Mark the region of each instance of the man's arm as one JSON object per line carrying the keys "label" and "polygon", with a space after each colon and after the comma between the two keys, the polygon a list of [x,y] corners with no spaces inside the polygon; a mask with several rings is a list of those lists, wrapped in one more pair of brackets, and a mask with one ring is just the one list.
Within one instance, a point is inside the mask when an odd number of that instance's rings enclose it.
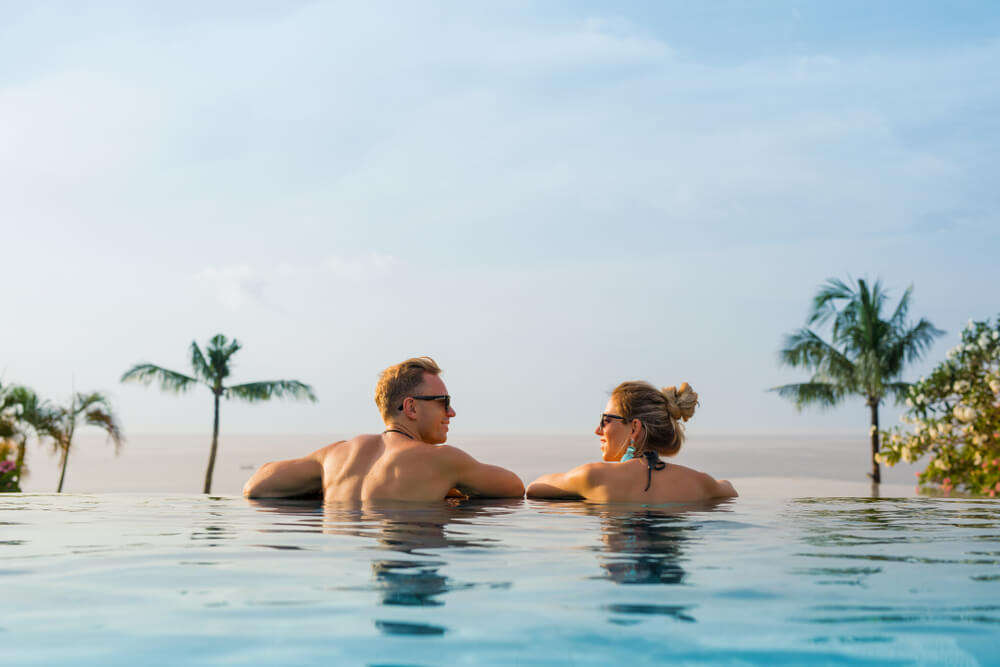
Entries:
{"label": "man's arm", "polygon": [[593,467],[589,464],[584,464],[570,471],[563,473],[554,473],[541,476],[530,484],[527,489],[527,498],[555,499],[559,498],[576,499],[585,498],[592,485],[592,477]]}
{"label": "man's arm", "polygon": [[322,448],[302,458],[267,463],[255,472],[243,487],[243,496],[250,498],[278,498],[323,492],[323,460],[329,449],[344,441],[340,441]]}
{"label": "man's arm", "polygon": [[498,466],[481,463],[462,450],[448,446],[442,446],[441,450],[447,456],[456,476],[454,486],[469,496],[498,498],[523,497],[525,488],[522,481],[514,472]]}

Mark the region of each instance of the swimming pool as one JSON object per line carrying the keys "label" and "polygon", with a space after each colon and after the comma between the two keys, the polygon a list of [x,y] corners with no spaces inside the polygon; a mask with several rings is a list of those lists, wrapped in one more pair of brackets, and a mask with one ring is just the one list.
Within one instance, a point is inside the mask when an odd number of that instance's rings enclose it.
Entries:
{"label": "swimming pool", "polygon": [[233,497],[96,495],[0,495],[0,578],[6,609],[0,624],[0,662],[11,664],[363,664],[386,665],[475,664],[580,664],[691,662],[794,664],[803,663],[988,664],[1000,662],[1000,501],[926,498],[888,499],[738,499],[710,507],[635,508],[532,501],[477,501],[434,506],[330,507],[303,501],[256,503]]}

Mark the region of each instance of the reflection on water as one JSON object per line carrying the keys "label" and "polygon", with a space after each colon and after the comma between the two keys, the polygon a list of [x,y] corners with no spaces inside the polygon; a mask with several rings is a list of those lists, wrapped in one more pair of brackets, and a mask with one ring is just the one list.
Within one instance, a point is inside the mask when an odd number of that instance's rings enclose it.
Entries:
{"label": "reflection on water", "polygon": [[686,574],[682,566],[684,544],[698,527],[679,513],[656,509],[646,509],[628,513],[600,512],[602,546],[597,560],[605,573],[600,576],[620,584],[681,584]]}
{"label": "reflection on water", "polygon": [[674,585],[683,583],[686,573],[683,564],[686,559],[684,553],[685,545],[702,526],[697,514],[732,504],[727,501],[652,507],[647,506],[601,505],[578,503],[548,503],[548,511],[558,514],[573,514],[598,517],[600,527],[600,544],[590,548],[597,552],[598,563],[603,573],[591,578],[611,580],[618,584],[651,584]]}
{"label": "reflection on water", "polygon": [[[928,502],[922,499],[800,499],[791,503],[785,518],[801,529],[800,541],[811,549],[794,555],[814,561],[819,558],[832,564],[789,569],[792,574],[806,577],[817,585],[844,585],[875,589],[884,588],[888,574],[898,585],[887,594],[881,591],[877,604],[842,604],[824,603],[810,605],[802,620],[809,624],[891,626],[925,624],[961,624],[1000,625],[1000,606],[962,604],[962,598],[947,596],[930,605],[913,601],[921,591],[965,587],[972,581],[995,587],[1000,565],[1000,552],[968,548],[986,543],[1000,543],[1000,507],[996,503],[977,501]],[[958,574],[960,581],[948,581]],[[974,572],[985,567],[986,572]]]}
{"label": "reflection on water", "polygon": [[[433,558],[429,551],[456,548],[494,548],[500,541],[491,537],[474,537],[461,529],[465,525],[473,525],[480,517],[501,515],[520,506],[522,501],[452,501],[441,504],[367,504],[360,506],[316,503],[308,501],[256,500],[252,503],[262,510],[305,518],[295,523],[301,531],[303,526],[312,526],[312,531],[330,535],[347,535],[373,541],[376,549],[420,558],[376,558],[371,561],[371,584],[361,587],[338,587],[333,590],[370,590],[376,592],[381,606],[418,607],[444,606],[446,593],[478,587],[507,588],[511,582],[460,582],[441,573],[446,561]],[[440,635],[448,630],[442,626],[376,619],[375,628],[386,634],[411,635]],[[317,521],[315,515],[320,512],[321,520]]]}

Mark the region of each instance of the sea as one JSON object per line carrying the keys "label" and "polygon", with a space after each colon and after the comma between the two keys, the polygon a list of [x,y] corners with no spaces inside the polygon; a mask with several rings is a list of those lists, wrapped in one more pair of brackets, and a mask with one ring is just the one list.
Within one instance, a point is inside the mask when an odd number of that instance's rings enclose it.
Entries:
{"label": "sea", "polygon": [[[742,495],[777,497],[801,496],[871,496],[869,443],[864,433],[854,436],[790,435],[692,435],[673,461],[734,482]],[[201,493],[211,442],[210,434],[131,434],[118,455],[101,434],[82,431],[71,449],[63,491],[71,493]],[[543,474],[568,470],[586,462],[600,460],[599,441],[592,434],[466,435],[453,432],[448,444],[457,445],[481,461],[508,467],[527,483]],[[299,457],[352,434],[222,434],[220,438],[212,488],[214,494],[239,496],[243,483],[264,462]],[[29,474],[22,485],[24,492],[46,493],[56,491],[59,475],[58,458],[47,448],[33,444],[28,453]],[[901,497],[916,495],[916,474],[924,467],[919,463],[883,468],[883,481],[876,493]]]}

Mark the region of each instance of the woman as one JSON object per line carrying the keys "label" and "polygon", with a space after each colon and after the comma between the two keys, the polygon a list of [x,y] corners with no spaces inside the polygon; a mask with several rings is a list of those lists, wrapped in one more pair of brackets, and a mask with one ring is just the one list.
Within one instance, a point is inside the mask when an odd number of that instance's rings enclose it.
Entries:
{"label": "woman", "polygon": [[679,451],[684,439],[683,424],[694,414],[698,396],[687,383],[659,390],[648,383],[634,381],[621,383],[612,393],[595,433],[600,437],[603,462],[585,464],[565,473],[543,475],[528,486],[527,493],[528,498],[579,498],[594,502],[640,502],[646,504],[697,501],[738,496],[737,492],[727,480],[718,481],[708,475],[689,468],[660,460],[660,456],[671,457]]}

